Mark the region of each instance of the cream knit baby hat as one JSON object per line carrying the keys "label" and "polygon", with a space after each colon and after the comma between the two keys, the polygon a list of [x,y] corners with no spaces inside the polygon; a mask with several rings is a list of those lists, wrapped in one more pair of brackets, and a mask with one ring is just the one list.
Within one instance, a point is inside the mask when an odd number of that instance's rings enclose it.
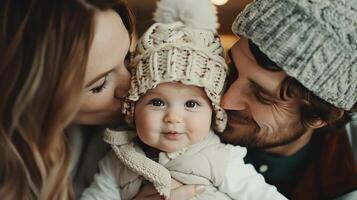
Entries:
{"label": "cream knit baby hat", "polygon": [[161,0],[157,5],[156,11],[154,15],[154,19],[157,23],[153,24],[143,35],[138,42],[131,66],[132,76],[128,99],[124,104],[123,111],[129,123],[133,122],[134,105],[137,100],[149,90],[155,88],[159,83],[174,82],[180,82],[187,85],[193,85],[202,87],[211,101],[214,112],[214,119],[213,129],[221,133],[225,128],[227,119],[225,111],[220,106],[220,101],[223,90],[228,69],[223,56],[223,49],[216,31],[218,26],[216,12],[214,5],[208,0]]}

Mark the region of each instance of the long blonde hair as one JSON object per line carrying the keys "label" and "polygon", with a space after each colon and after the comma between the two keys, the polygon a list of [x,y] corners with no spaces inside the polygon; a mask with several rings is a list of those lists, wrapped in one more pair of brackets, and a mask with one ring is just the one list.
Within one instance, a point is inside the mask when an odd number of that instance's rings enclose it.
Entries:
{"label": "long blonde hair", "polygon": [[94,13],[98,10],[114,9],[118,12],[129,31],[132,31],[130,12],[123,1],[67,0],[56,1],[36,0],[23,1],[11,0],[3,0],[0,4],[0,140],[0,198],[5,199],[73,199],[73,194],[69,177],[69,166],[70,150],[64,129],[72,120],[78,107],[79,99],[82,90],[89,49],[92,41],[94,28]]}

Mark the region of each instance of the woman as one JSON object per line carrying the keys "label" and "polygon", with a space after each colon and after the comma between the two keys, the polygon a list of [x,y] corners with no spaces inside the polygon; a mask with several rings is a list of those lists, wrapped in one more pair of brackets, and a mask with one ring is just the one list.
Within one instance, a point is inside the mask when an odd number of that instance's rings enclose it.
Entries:
{"label": "woman", "polygon": [[[83,148],[75,148],[78,140],[76,131],[72,131],[75,125],[104,125],[119,121],[120,98],[126,95],[129,84],[130,75],[126,68],[132,30],[130,13],[125,3],[119,0],[82,0],[46,1],[32,0],[19,2],[15,0],[5,0],[0,2],[0,111],[0,196],[4,199],[73,199],[74,195],[70,175],[71,170],[74,178],[79,171],[76,166],[82,162],[76,162],[82,153],[78,153],[91,144],[87,142],[93,134],[89,134],[88,140],[82,140]],[[148,199],[158,194],[146,198],[141,196],[150,196],[151,188],[146,186],[137,199]],[[188,194],[188,199],[195,194],[195,189],[191,187],[192,194]],[[176,199],[180,199],[180,191],[176,190],[176,195]],[[90,164],[96,167],[96,162]]]}
{"label": "woman", "polygon": [[[128,31],[131,33],[130,16],[125,4],[117,1],[29,1],[19,2],[11,0],[1,2],[1,37],[0,79],[1,95],[0,108],[1,112],[0,137],[1,144],[0,169],[1,184],[0,195],[3,199],[63,199],[74,198],[69,177],[70,149],[68,139],[64,133],[64,129],[71,123],[93,124],[95,120],[99,124],[107,122],[113,118],[119,104],[114,97],[114,89],[118,95],[125,95],[130,75],[125,66],[125,58],[130,44]],[[111,29],[111,36],[117,35],[110,49],[104,47],[106,35],[99,33],[101,26],[107,26],[106,19],[112,24],[118,23]],[[113,50],[111,56],[103,54]],[[120,88],[115,85],[120,82]]]}

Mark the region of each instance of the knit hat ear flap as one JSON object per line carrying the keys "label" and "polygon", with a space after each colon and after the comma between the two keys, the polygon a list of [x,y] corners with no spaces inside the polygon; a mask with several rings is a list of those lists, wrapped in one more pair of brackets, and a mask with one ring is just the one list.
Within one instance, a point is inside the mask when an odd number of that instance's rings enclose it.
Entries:
{"label": "knit hat ear flap", "polygon": [[122,113],[124,117],[124,119],[127,124],[128,125],[133,128],[135,128],[135,122],[134,118],[135,112],[135,102],[128,99],[125,99],[122,104]]}
{"label": "knit hat ear flap", "polygon": [[221,133],[223,132],[226,126],[227,119],[227,115],[223,108],[222,108],[218,105],[217,104],[213,104],[213,109],[215,113],[215,115],[214,120],[215,120],[212,128],[218,132]]}

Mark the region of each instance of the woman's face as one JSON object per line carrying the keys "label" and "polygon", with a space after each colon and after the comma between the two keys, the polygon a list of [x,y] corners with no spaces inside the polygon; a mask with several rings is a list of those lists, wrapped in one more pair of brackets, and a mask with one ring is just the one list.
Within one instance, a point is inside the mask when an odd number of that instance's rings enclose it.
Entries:
{"label": "woman's face", "polygon": [[126,67],[129,58],[128,54],[130,43],[129,34],[118,14],[112,10],[102,12],[98,12],[95,17],[95,28],[93,40],[89,53],[89,57],[85,77],[85,83],[80,105],[79,111],[74,120],[75,124],[95,125],[121,123],[122,119],[120,112],[121,108],[121,99],[126,95],[130,85],[130,74]]}

